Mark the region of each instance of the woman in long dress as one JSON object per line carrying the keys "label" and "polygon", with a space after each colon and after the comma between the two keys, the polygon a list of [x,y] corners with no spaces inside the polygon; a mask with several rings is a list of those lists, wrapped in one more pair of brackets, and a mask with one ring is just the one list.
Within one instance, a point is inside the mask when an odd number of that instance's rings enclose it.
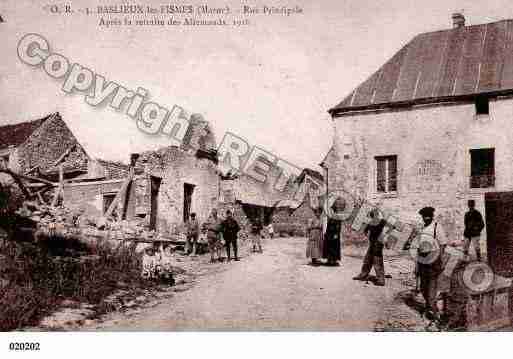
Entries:
{"label": "woman in long dress", "polygon": [[315,217],[309,220],[307,225],[306,232],[308,238],[306,252],[306,257],[311,259],[311,265],[315,266],[320,265],[319,260],[322,256],[323,252],[322,233],[321,224],[318,211],[315,212]]}
{"label": "woman in long dress", "polygon": [[[338,266],[341,259],[341,233],[342,221],[334,217],[328,217],[327,221],[326,230],[324,235],[323,258],[327,258],[327,265],[334,266]],[[344,203],[341,203],[338,198],[332,205],[333,212],[337,213],[344,209]]]}

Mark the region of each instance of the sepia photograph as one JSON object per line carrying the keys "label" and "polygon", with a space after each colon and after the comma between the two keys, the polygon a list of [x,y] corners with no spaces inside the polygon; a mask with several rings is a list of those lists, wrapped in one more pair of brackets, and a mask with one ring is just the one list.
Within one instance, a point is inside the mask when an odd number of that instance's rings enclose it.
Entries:
{"label": "sepia photograph", "polygon": [[[222,356],[243,332],[250,346],[288,334],[289,340],[329,355],[341,356],[339,341],[351,342],[356,334],[360,353],[370,338],[424,338],[482,338],[487,331],[506,342],[513,328],[513,5],[509,0],[473,1],[467,0],[427,1],[393,0],[260,1],[214,0],[184,2],[85,0],[70,1],[0,0],[0,330],[6,354],[31,351],[49,354],[55,349],[49,341],[72,332],[77,343],[95,343],[110,334],[128,350],[138,340],[153,340],[163,346],[160,335],[175,333],[172,346],[209,347]],[[211,347],[210,342],[226,341],[227,348]],[[193,335],[182,343],[179,335]]]}

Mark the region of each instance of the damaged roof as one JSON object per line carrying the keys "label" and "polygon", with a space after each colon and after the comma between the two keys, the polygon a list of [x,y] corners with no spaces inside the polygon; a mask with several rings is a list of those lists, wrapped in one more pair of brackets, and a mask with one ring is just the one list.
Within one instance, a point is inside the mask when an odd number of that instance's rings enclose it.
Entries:
{"label": "damaged roof", "polygon": [[513,94],[513,19],[491,23],[455,28],[447,30],[425,33],[417,36],[401,49],[386,63],[336,106],[329,110],[331,115],[354,111],[387,107],[401,104],[405,105],[446,101],[452,101],[458,98],[472,98],[479,94]]}
{"label": "damaged roof", "polygon": [[315,170],[308,168],[304,168],[300,175],[296,178],[296,182],[300,183],[305,179],[306,175],[311,176],[309,177],[313,178],[322,183],[324,180],[324,179],[323,175],[319,172]]}
{"label": "damaged roof", "polygon": [[24,143],[36,129],[37,129],[48,119],[55,115],[51,114],[43,118],[32,121],[2,126],[0,128],[0,150],[7,148],[10,146],[16,147]]}
{"label": "damaged roof", "polygon": [[129,166],[121,162],[101,159],[96,159],[98,163],[102,166],[105,171],[105,177],[109,179],[119,179],[126,178],[129,173]]}

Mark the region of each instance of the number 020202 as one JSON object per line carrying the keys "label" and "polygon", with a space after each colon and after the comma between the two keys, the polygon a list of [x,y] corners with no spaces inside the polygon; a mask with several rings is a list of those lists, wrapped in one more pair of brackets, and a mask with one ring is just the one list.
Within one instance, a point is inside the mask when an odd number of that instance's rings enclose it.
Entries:
{"label": "number 020202", "polygon": [[9,345],[9,350],[16,351],[36,351],[40,350],[40,343],[36,342],[11,342]]}

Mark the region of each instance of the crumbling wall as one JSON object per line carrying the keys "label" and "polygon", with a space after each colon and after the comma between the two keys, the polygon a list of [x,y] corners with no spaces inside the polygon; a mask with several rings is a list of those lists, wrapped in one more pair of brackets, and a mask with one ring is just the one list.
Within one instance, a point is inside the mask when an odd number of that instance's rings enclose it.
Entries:
{"label": "crumbling wall", "polygon": [[65,165],[70,168],[87,168],[87,156],[68,127],[61,118],[59,114],[55,114],[52,118],[47,120],[37,129],[32,134],[17,150],[17,161],[22,173],[33,167],[38,166],[42,172],[54,169],[53,164],[73,145],[78,146],[70,155]]}
{"label": "crumbling wall", "polygon": [[118,192],[122,185],[123,181],[117,181],[115,182],[95,182],[68,184],[64,185],[63,205],[69,209],[83,211],[87,216],[98,217],[103,214],[103,194],[113,194]]}
{"label": "crumbling wall", "polygon": [[191,205],[191,213],[195,212],[200,222],[205,221],[210,212],[217,204],[219,193],[219,178],[216,164],[207,159],[200,159],[190,153],[186,152],[175,146],[171,146],[157,151],[146,152],[141,154],[136,164],[136,168],[142,168],[147,175],[158,177],[162,179],[158,196],[158,228],[163,234],[175,231],[176,227],[181,227],[183,223],[184,197],[184,183],[195,185]]}

